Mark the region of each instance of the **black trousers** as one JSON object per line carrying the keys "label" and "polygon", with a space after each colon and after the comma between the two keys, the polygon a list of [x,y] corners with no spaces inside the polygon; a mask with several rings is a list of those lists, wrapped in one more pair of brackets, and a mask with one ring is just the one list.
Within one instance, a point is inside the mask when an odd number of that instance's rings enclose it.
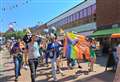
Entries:
{"label": "black trousers", "polygon": [[34,58],[36,59],[30,59],[28,60],[31,73],[31,81],[34,82],[35,82],[36,72],[36,71],[38,64],[38,58]]}

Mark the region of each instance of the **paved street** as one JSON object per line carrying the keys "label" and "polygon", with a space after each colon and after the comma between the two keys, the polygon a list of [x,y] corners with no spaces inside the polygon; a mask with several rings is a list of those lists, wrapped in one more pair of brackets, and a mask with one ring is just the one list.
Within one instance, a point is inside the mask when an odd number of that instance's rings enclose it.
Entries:
{"label": "paved street", "polygon": [[[82,69],[78,69],[76,66],[73,70],[68,70],[66,66],[66,61],[63,61],[63,69],[65,76],[61,76],[60,74],[57,74],[58,80],[60,82],[113,82],[114,74],[113,72],[109,70],[110,71],[105,72],[105,68],[106,58],[104,57],[99,57],[98,56],[97,61],[94,67],[95,71],[93,72],[87,73],[87,69],[88,69],[87,63],[81,63]],[[15,77],[14,76],[14,65],[11,58],[9,58],[9,55],[7,50],[5,48],[3,52],[2,50],[0,53],[0,62],[1,60],[0,67],[0,82],[14,82]],[[37,75],[36,82],[52,82],[51,74],[50,69],[51,69],[49,65],[49,67],[45,67],[41,65],[40,64],[37,70]],[[29,70],[30,69],[26,70],[22,68],[21,72],[21,76],[19,78],[18,82],[31,82],[30,78],[30,74]],[[80,76],[75,76],[75,72],[76,70],[79,75]]]}

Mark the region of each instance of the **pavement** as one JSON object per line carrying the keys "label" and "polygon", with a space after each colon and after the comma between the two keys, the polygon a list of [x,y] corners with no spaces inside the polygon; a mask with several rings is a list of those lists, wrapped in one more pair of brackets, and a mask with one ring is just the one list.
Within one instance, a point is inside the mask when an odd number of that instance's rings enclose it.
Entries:
{"label": "pavement", "polygon": [[[81,63],[82,69],[77,68],[77,66],[75,66],[72,70],[67,68],[66,62],[67,61],[63,60],[63,65],[62,69],[64,73],[64,76],[60,75],[62,74],[57,74],[57,77],[58,81],[56,82],[113,82],[113,81],[115,74],[114,72],[110,71],[110,67],[107,72],[106,70],[105,72],[105,66],[107,59],[107,57],[105,57],[99,56],[101,57],[97,57],[97,60],[95,65],[94,66],[94,72],[87,72],[88,68],[88,67],[87,63]],[[14,66],[12,58],[11,59],[7,49],[3,49],[5,50],[0,51],[0,82],[14,82],[15,77],[14,72]],[[39,65],[37,69],[37,73],[36,82],[53,82],[53,79],[50,77],[52,77],[51,72],[51,66],[47,67],[44,66],[40,64]],[[31,82],[30,75],[30,71],[29,69],[27,70],[23,68],[21,70],[21,75],[18,80],[18,82]],[[76,75],[75,76],[75,72],[78,72],[76,73],[80,75]]]}

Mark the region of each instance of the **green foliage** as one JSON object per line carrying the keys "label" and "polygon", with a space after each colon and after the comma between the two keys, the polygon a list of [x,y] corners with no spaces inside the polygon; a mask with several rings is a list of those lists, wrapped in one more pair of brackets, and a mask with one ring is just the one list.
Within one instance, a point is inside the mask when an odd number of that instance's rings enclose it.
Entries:
{"label": "green foliage", "polygon": [[6,39],[10,39],[11,37],[15,37],[16,39],[23,38],[23,36],[27,33],[23,31],[16,31],[14,32],[6,32],[5,35]]}

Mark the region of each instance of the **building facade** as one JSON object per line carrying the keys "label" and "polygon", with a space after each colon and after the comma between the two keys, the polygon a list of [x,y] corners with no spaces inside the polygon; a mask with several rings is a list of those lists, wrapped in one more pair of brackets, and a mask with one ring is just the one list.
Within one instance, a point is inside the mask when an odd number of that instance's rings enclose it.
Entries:
{"label": "building facade", "polygon": [[97,26],[99,30],[104,29],[109,29],[115,26],[117,27],[120,26],[120,0],[96,0],[97,5],[96,6],[97,10],[96,8],[97,15],[97,19],[96,20]]}
{"label": "building facade", "polygon": [[41,25],[37,25],[33,27],[30,29],[32,33],[40,34],[43,33],[43,30],[48,28],[47,25],[48,24],[43,24]]}
{"label": "building facade", "polygon": [[65,32],[69,32],[74,31],[78,33],[80,33],[87,36],[91,35],[93,32],[93,36],[110,35],[114,33],[119,33],[120,31],[120,0],[85,0],[85,1],[79,4],[65,12],[54,18],[48,22],[47,23],[48,28],[52,27],[53,26],[57,28],[58,29],[62,29],[60,28],[64,29]]}
{"label": "building facade", "polygon": [[96,0],[96,21],[97,31],[93,33],[93,37],[94,36],[100,37],[98,36],[102,37],[100,36],[105,37],[110,37],[112,33],[113,34],[116,33],[120,33],[120,0]]}
{"label": "building facade", "polygon": [[58,29],[62,28],[62,30],[63,28],[65,32],[68,32],[75,31],[75,32],[84,34],[88,33],[88,36],[90,32],[91,33],[96,30],[96,0],[85,0],[85,1],[81,3],[67,11],[54,18],[48,22],[47,23],[48,28],[52,27],[53,26],[57,28]]}

